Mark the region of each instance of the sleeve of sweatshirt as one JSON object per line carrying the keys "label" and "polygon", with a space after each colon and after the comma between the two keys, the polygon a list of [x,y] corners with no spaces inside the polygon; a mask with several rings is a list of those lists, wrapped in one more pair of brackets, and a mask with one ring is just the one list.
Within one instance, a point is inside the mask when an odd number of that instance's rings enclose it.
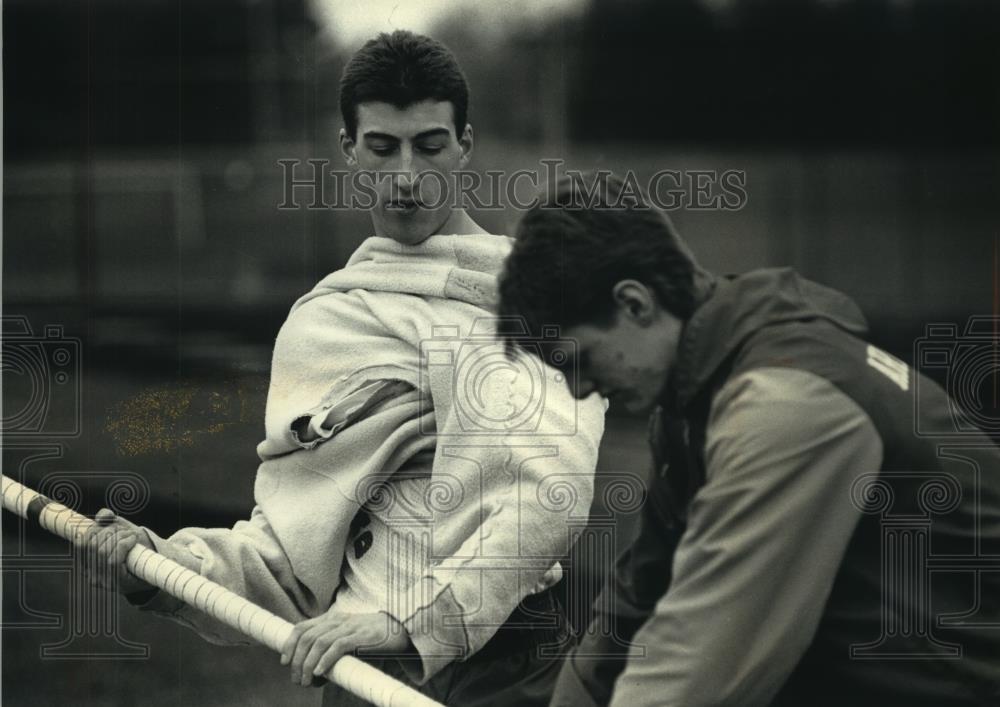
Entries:
{"label": "sleeve of sweatshirt", "polygon": [[713,402],[706,443],[706,482],[690,504],[688,525],[675,556],[672,584],[635,637],[626,668],[617,680],[611,703],[614,707],[728,705],[768,705],[811,643],[848,543],[861,515],[851,500],[850,487],[859,474],[880,469],[883,444],[870,419],[857,404],[828,381],[813,374],[789,368],[762,368],[736,376],[719,391]]}
{"label": "sleeve of sweatshirt", "polygon": [[[311,602],[308,593],[295,578],[288,559],[261,510],[255,507],[249,520],[238,521],[232,528],[186,528],[178,531],[166,540],[145,528],[157,552],[225,587],[254,603],[291,622],[297,622],[310,617],[304,613]],[[222,645],[251,645],[253,641],[234,629],[163,591],[158,591],[149,596],[127,598],[138,608],[172,620],[193,630],[209,642]]]}
{"label": "sleeve of sweatshirt", "polygon": [[[566,554],[578,530],[586,524],[593,493],[593,479],[604,422],[605,401],[596,395],[577,402],[554,369],[544,369],[545,380],[520,377],[494,390],[479,390],[474,400],[455,401],[440,415],[436,456],[432,474],[432,502],[437,508],[432,525],[430,568],[388,612],[405,626],[421,661],[404,665],[412,678],[422,684],[451,661],[465,659],[481,649],[551,567]],[[507,432],[492,432],[496,420],[510,424]],[[538,410],[532,417],[518,417],[518,411]]]}

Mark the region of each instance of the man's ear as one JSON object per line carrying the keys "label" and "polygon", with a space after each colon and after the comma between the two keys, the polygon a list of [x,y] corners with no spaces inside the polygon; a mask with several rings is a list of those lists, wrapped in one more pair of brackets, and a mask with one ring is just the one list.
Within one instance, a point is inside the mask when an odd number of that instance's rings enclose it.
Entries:
{"label": "man's ear", "polygon": [[356,143],[354,139],[349,136],[344,128],[341,128],[339,132],[339,139],[340,147],[346,163],[350,167],[357,168],[358,164],[356,153]]}
{"label": "man's ear", "polygon": [[472,156],[474,141],[472,125],[467,123],[461,135],[458,140],[459,145],[462,150],[459,164],[462,168],[466,167]]}
{"label": "man's ear", "polygon": [[630,318],[642,327],[651,323],[655,318],[657,304],[654,293],[642,282],[632,279],[627,279],[618,282],[613,286],[612,295],[622,315]]}

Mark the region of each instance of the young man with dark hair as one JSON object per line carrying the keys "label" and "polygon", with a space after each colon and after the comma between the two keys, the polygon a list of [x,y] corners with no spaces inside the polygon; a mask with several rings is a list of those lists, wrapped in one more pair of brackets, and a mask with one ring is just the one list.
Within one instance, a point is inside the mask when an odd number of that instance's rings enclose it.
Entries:
{"label": "young man with dark hair", "polygon": [[[600,401],[576,402],[550,368],[534,365],[488,375],[505,356],[495,335],[496,281],[511,239],[487,234],[464,210],[436,197],[433,207],[420,187],[422,175],[433,172],[446,179],[468,162],[474,139],[466,115],[469,92],[453,54],[433,39],[400,31],[369,41],[348,63],[342,81],[340,147],[349,166],[373,174],[378,198],[372,213],[375,236],[365,241],[347,263],[295,303],[276,340],[252,517],[228,529],[186,528],[165,540],[102,511],[98,518],[111,524],[91,539],[131,602],[191,627],[210,641],[246,642],[241,635],[130,576],[121,564],[136,541],[147,545],[291,621],[299,622],[283,651],[294,683],[308,685],[342,656],[366,648],[378,654],[378,667],[445,703],[465,705],[545,705],[560,665],[551,655],[567,645],[567,625],[552,588],[563,575],[558,559],[568,551],[573,523],[589,509],[604,410]],[[573,503],[547,504],[545,491],[552,483],[569,484],[577,494]],[[324,693],[324,705],[362,703],[332,684]]]}
{"label": "young man with dark hair", "polygon": [[417,244],[432,234],[483,234],[485,230],[473,221],[464,209],[454,207],[455,193],[441,193],[442,187],[451,188],[451,172],[467,166],[473,146],[473,130],[467,119],[469,97],[467,83],[455,58],[445,46],[429,38],[401,30],[369,41],[349,61],[341,79],[340,106],[344,127],[340,132],[340,145],[347,164],[372,175],[379,199],[371,213],[376,234],[404,244]]}
{"label": "young man with dark hair", "polygon": [[612,178],[603,199],[589,208],[575,207],[571,182],[523,217],[501,281],[501,314],[525,317],[531,330],[558,326],[564,339],[576,341],[566,360],[567,379],[581,401],[596,392],[634,411],[655,408],[651,423],[654,469],[639,536],[620,560],[595,608],[610,606],[611,616],[599,616],[561,672],[552,705],[674,706],[723,705],[1000,705],[1000,574],[993,570],[1000,551],[1000,453],[989,437],[966,426],[958,442],[947,447],[917,431],[954,429],[954,403],[940,387],[863,339],[867,327],[860,311],[845,295],[800,277],[789,269],[760,270],[729,278],[716,278],[698,266],[664,214],[645,205],[641,197],[623,203],[615,197],[623,183]]}

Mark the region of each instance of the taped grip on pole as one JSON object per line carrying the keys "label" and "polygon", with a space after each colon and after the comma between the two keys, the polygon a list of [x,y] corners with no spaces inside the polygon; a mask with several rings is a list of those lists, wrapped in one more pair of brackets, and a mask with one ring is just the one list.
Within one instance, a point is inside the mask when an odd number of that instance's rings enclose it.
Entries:
{"label": "taped grip on pole", "polygon": [[[136,576],[280,653],[293,628],[293,624],[185,567],[145,547],[137,545],[130,552],[125,562],[128,570]],[[354,694],[380,707],[442,707],[439,703],[353,656],[344,656],[323,676]],[[2,507],[75,545],[96,522],[64,506],[3,475],[2,480]]]}

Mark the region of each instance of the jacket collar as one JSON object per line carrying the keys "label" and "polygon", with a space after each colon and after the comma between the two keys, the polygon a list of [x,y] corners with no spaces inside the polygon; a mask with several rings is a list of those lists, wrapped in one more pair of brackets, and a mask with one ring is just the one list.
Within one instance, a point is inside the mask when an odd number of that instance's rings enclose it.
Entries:
{"label": "jacket collar", "polygon": [[801,277],[790,268],[753,270],[743,275],[718,278],[709,296],[684,325],[678,345],[677,355],[664,402],[671,409],[682,409],[688,406],[727,360],[739,350],[750,336],[765,326],[796,321],[825,319],[856,335],[863,335],[867,330],[867,323],[859,308],[849,297],[837,291]]}

